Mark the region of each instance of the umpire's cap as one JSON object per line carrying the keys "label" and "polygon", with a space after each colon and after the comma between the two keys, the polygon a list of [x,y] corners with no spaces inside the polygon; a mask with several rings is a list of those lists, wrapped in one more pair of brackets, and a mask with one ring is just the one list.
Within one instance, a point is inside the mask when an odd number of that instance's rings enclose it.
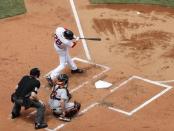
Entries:
{"label": "umpire's cap", "polygon": [[74,33],[70,30],[66,29],[64,32],[64,37],[69,40],[75,39],[74,38]]}
{"label": "umpire's cap", "polygon": [[32,76],[36,76],[38,79],[40,75],[40,70],[37,68],[32,68],[30,71],[30,75]]}

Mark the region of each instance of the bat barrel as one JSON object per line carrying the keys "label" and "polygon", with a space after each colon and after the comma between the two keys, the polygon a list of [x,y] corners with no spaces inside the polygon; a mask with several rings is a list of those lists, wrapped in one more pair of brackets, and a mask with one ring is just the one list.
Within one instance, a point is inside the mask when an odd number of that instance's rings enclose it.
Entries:
{"label": "bat barrel", "polygon": [[81,39],[90,40],[101,41],[101,38],[79,38]]}

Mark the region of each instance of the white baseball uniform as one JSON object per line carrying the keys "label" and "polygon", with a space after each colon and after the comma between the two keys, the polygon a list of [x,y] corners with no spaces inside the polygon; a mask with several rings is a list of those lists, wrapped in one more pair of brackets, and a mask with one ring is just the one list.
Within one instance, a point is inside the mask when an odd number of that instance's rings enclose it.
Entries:
{"label": "white baseball uniform", "polygon": [[63,34],[66,29],[62,27],[58,27],[55,32],[55,38],[54,47],[59,56],[59,60],[60,62],[59,66],[52,71],[50,75],[51,79],[55,79],[61,72],[65,67],[67,63],[68,65],[71,69],[72,70],[76,70],[77,68],[76,64],[74,63],[69,54],[69,53],[68,49],[72,47],[74,44],[72,40],[69,40],[65,39],[65,38]]}
{"label": "white baseball uniform", "polygon": [[59,88],[57,84],[53,89],[54,93],[53,96],[55,97],[53,97],[49,100],[49,104],[51,109],[54,109],[54,113],[55,112],[59,114],[63,113],[62,112],[60,100],[63,99],[65,100],[65,109],[66,111],[70,110],[74,108],[74,102],[68,102],[69,98],[68,98],[66,89],[64,88]]}

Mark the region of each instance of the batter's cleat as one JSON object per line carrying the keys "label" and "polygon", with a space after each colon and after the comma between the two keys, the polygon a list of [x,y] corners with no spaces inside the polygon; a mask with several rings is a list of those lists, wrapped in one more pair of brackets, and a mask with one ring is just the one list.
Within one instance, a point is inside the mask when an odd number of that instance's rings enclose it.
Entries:
{"label": "batter's cleat", "polygon": [[35,123],[35,129],[40,129],[48,127],[49,126],[45,123]]}
{"label": "batter's cleat", "polygon": [[77,70],[71,70],[72,75],[73,74],[80,73],[84,73],[84,70],[80,69],[75,69]]}
{"label": "batter's cleat", "polygon": [[11,119],[14,119],[20,116],[20,114],[16,114],[12,112],[11,115]]}
{"label": "batter's cleat", "polygon": [[50,87],[53,87],[53,82],[50,76],[49,75],[45,77],[47,78],[46,79]]}
{"label": "batter's cleat", "polygon": [[61,116],[60,115],[59,120],[67,122],[70,122],[72,120],[70,118]]}

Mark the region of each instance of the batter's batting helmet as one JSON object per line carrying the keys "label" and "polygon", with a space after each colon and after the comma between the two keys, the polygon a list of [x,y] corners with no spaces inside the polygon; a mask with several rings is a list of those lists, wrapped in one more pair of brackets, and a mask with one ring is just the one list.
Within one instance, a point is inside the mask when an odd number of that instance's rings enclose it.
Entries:
{"label": "batter's batting helmet", "polygon": [[57,79],[65,84],[67,83],[69,79],[68,75],[64,74],[60,74],[57,78]]}
{"label": "batter's batting helmet", "polygon": [[74,33],[70,30],[66,29],[64,32],[64,37],[69,40],[75,39],[74,38]]}
{"label": "batter's batting helmet", "polygon": [[30,71],[30,75],[32,76],[36,76],[38,79],[40,75],[40,70],[37,68],[32,68]]}

